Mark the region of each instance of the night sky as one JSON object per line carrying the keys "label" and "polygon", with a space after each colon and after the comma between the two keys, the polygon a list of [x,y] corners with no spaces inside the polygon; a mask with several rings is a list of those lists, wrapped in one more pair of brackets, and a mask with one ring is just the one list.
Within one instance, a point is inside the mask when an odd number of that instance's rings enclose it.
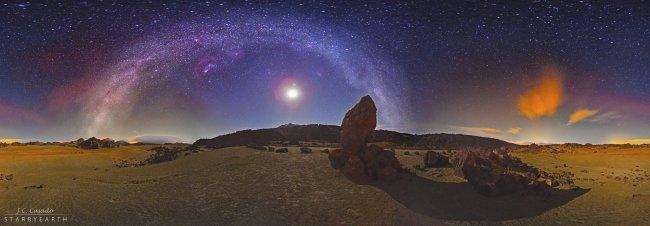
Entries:
{"label": "night sky", "polygon": [[319,3],[250,3],[242,2],[146,3],[110,2],[40,3],[36,2],[0,3],[0,140],[44,141],[67,140],[90,136],[130,139],[140,136],[175,136],[187,142],[243,129],[275,127],[287,123],[339,124],[346,111],[364,95],[370,94],[378,106],[378,128],[414,133],[461,133],[493,137],[513,142],[641,143],[650,141],[650,2],[616,3],[581,1],[562,2],[474,3],[455,1],[428,3],[423,2]]}

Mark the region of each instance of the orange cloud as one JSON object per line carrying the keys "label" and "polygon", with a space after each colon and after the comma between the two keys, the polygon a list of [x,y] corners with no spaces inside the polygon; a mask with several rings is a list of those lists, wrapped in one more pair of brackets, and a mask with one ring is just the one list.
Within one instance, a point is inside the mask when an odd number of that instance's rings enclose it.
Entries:
{"label": "orange cloud", "polygon": [[552,116],[563,101],[563,86],[560,72],[556,69],[547,69],[536,85],[521,95],[518,102],[518,108],[521,114],[530,119],[534,119],[543,116]]}
{"label": "orange cloud", "polygon": [[513,128],[509,128],[507,132],[511,134],[516,135],[520,133],[521,129],[520,127],[511,127]]}
{"label": "orange cloud", "polygon": [[571,114],[568,122],[567,125],[571,125],[578,122],[583,120],[594,115],[598,113],[598,110],[591,110],[584,108],[580,108]]}
{"label": "orange cloud", "polygon": [[20,142],[21,140],[22,139],[12,138],[0,138],[0,143],[4,143],[8,144],[16,142]]}

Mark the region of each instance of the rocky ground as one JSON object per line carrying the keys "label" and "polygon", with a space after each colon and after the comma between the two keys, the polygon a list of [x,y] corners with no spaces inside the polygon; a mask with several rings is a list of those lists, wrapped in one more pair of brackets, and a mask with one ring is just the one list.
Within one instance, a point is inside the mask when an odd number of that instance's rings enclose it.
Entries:
{"label": "rocky ground", "polygon": [[205,149],[189,155],[181,154],[174,160],[134,167],[117,167],[114,163],[124,160],[143,162],[157,152],[150,151],[154,146],[129,146],[110,149],[84,150],[72,147],[48,146],[0,147],[0,172],[4,179],[0,180],[0,213],[13,214],[17,208],[53,208],[58,213],[69,215],[71,222],[78,224],[231,224],[242,225],[257,224],[274,225],[297,224],[404,224],[408,225],[445,224],[533,224],[642,225],[649,221],[650,201],[650,184],[647,180],[650,169],[650,150],[638,149],[617,150],[613,149],[591,149],[560,153],[541,151],[515,151],[515,156],[543,170],[556,173],[571,172],[577,185],[586,190],[577,192],[559,193],[546,197],[516,194],[497,197],[487,197],[479,194],[463,179],[457,176],[452,168],[423,168],[424,151],[395,150],[398,160],[415,174],[396,184],[357,184],[348,179],[338,170],[333,169],[323,148],[311,147],[312,153],[301,153],[300,147],[288,147],[286,153],[242,147],[219,149]]}

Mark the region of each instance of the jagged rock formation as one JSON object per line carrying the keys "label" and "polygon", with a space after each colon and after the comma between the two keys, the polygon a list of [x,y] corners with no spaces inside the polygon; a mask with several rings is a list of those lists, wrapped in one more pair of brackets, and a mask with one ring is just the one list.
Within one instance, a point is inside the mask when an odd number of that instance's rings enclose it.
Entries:
{"label": "jagged rock formation", "polygon": [[98,149],[100,146],[100,140],[94,137],[92,137],[84,141],[81,137],[81,141],[77,140],[78,144],[77,145],[78,148],[87,149]]}
{"label": "jagged rock formation", "polygon": [[490,151],[482,150],[466,150],[458,151],[452,161],[458,173],[462,175],[473,187],[479,193],[488,196],[497,196],[509,194],[523,190],[528,190],[542,193],[546,193],[554,187],[571,188],[577,188],[572,184],[572,180],[564,175],[560,175],[542,172],[536,168],[523,163],[520,159],[509,155],[506,150],[500,149]]}
{"label": "jagged rock formation", "polygon": [[397,159],[393,152],[374,145],[367,146],[367,142],[375,128],[376,124],[376,108],[372,99],[368,96],[364,96],[359,103],[347,112],[343,120],[341,130],[341,143],[344,149],[338,149],[331,152],[328,157],[333,168],[339,169],[347,176],[355,180],[362,181],[372,180],[393,181],[399,178],[399,174],[406,172]]}
{"label": "jagged rock formation", "polygon": [[109,148],[113,148],[128,145],[128,143],[124,141],[115,141],[109,138],[106,138],[101,140],[94,137],[90,137],[92,138],[85,140],[83,138],[79,138],[79,139],[73,142],[76,147],[84,149],[90,149]]}

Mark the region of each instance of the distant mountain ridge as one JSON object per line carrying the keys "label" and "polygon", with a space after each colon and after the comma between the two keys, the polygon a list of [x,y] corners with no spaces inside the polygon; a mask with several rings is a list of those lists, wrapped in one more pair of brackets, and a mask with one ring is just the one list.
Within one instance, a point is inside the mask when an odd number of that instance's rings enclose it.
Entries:
{"label": "distant mountain ridge", "polygon": [[[243,130],[209,139],[199,139],[193,144],[196,146],[202,146],[216,148],[247,145],[268,145],[272,142],[285,142],[296,143],[299,141],[317,141],[331,143],[338,143],[340,134],[340,126],[332,125],[313,124],[305,125],[287,124],[275,128],[271,128],[252,130]],[[448,134],[444,133],[436,134],[428,134],[418,135],[385,130],[375,130],[369,142],[389,142],[394,145],[400,147],[424,148],[429,149],[448,149],[479,148],[494,149],[504,147],[509,149],[513,149],[519,146],[519,145],[493,138],[489,138],[462,134]]]}

